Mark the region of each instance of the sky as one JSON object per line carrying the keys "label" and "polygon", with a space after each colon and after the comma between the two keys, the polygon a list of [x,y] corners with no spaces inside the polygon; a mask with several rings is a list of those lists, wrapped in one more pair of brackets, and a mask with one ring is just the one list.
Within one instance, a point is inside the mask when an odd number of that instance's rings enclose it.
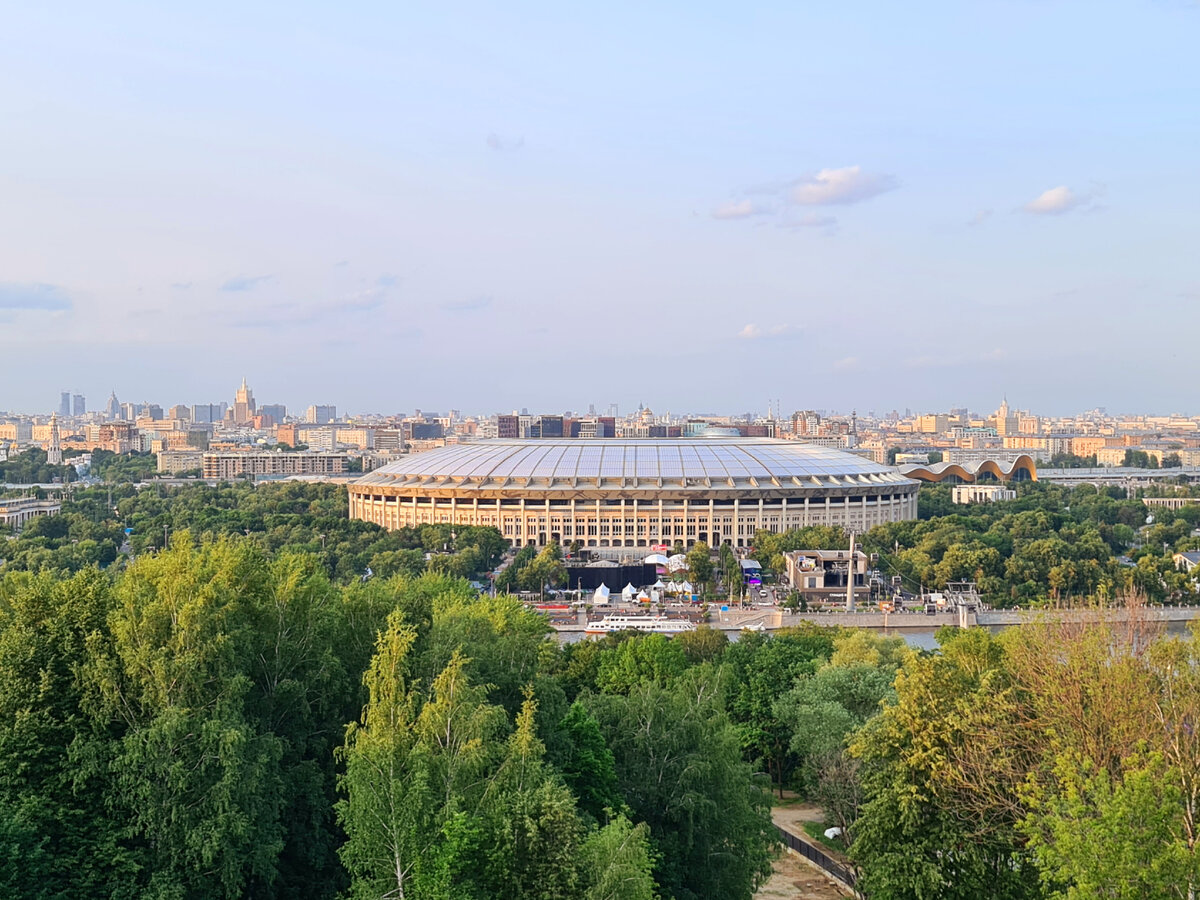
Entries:
{"label": "sky", "polygon": [[786,409],[994,409],[1001,400],[1051,416],[1089,409],[1200,414],[1193,353],[1200,316],[1200,53],[1200,5],[1183,0],[776,3],[446,3],[8,4],[0,34],[0,409],[48,413],[62,390],[164,404],[229,401],[244,375],[261,403],[334,403],[345,412],[561,410],[645,404],[658,411],[765,412],[770,400]]}

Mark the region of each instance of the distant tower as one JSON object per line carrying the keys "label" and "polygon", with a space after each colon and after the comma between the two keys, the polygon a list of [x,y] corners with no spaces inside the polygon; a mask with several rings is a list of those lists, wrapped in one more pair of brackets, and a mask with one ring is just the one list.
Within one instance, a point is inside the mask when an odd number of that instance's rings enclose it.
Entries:
{"label": "distant tower", "polygon": [[233,420],[235,424],[241,425],[250,424],[256,413],[256,406],[252,391],[250,390],[244,377],[241,385],[235,395],[235,401],[233,407]]}
{"label": "distant tower", "polygon": [[47,463],[51,465],[62,465],[63,461],[58,423],[56,414],[51,416],[50,427],[50,434],[47,452]]}
{"label": "distant tower", "polygon": [[121,418],[121,407],[114,390],[110,395],[105,411],[105,418],[111,420],[117,420]]}
{"label": "distant tower", "polygon": [[60,403],[58,411],[58,415],[65,417],[69,417],[71,414],[71,393],[65,391],[60,393]]}
{"label": "distant tower", "polygon": [[86,415],[86,399],[84,395],[80,394],[73,394],[72,412],[75,417],[81,417]]}

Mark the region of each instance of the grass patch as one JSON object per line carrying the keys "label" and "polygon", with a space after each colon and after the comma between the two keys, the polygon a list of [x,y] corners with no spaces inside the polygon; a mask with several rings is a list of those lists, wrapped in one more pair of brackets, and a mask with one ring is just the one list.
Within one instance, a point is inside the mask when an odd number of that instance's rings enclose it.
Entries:
{"label": "grass patch", "polygon": [[824,832],[828,826],[819,822],[806,821],[800,824],[806,834],[819,844],[840,854],[845,855],[849,852],[844,841],[839,837],[831,839],[825,837]]}

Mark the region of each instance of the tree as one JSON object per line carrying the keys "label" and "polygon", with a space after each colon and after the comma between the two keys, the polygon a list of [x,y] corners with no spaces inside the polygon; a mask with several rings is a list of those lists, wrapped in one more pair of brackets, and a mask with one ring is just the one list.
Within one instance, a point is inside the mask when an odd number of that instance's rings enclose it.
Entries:
{"label": "tree", "polygon": [[689,572],[698,589],[703,593],[703,586],[710,582],[714,573],[714,569],[709,548],[705,542],[697,541],[689,551],[686,558]]}
{"label": "tree", "polygon": [[770,871],[770,852],[777,834],[770,822],[768,793],[741,759],[738,739],[722,708],[720,673],[707,665],[693,668],[667,686],[650,681],[637,686],[627,695],[592,695],[584,701],[597,718],[615,757],[622,795],[634,819],[646,822],[659,855],[654,876],[664,894],[683,900],[718,897],[747,900]]}
{"label": "tree", "polygon": [[595,682],[597,689],[610,693],[628,693],[640,684],[652,682],[664,685],[670,682],[689,666],[683,649],[672,639],[662,634],[644,634],[631,637],[615,648],[601,655]]}
{"label": "tree", "polygon": [[618,815],[604,827],[591,833],[581,846],[581,873],[585,886],[584,900],[653,900],[657,897],[656,886],[653,876],[653,854],[648,826],[644,822],[634,825],[623,815]]}
{"label": "tree", "polygon": [[418,635],[394,612],[378,640],[376,653],[365,679],[370,697],[359,724],[349,727],[341,756],[347,769],[341,781],[344,797],[337,805],[338,819],[348,836],[340,854],[351,878],[351,897],[446,897],[451,885],[462,877],[478,835],[467,812],[475,805],[470,796],[489,765],[496,738],[504,726],[503,711],[486,703],[483,690],[469,685],[464,675],[465,658],[456,653],[434,683],[430,702],[423,707],[420,694],[410,684],[410,652]]}
{"label": "tree", "polygon": [[109,801],[139,841],[147,896],[168,896],[196,891],[211,897],[232,897],[268,889],[277,877],[277,861],[284,844],[280,737],[260,727],[249,707],[256,637],[255,610],[270,587],[265,561],[245,542],[225,541],[195,549],[186,533],[178,535],[169,551],[139,559],[117,584],[117,606],[110,618],[112,647],[88,659],[84,677],[97,695],[94,708],[121,724],[124,734],[107,748],[105,767],[111,790]]}
{"label": "tree", "polygon": [[796,765],[796,759],[790,750],[792,733],[788,725],[780,719],[777,702],[801,676],[813,673],[821,660],[827,658],[834,648],[829,630],[810,626],[806,628],[784,629],[772,635],[743,633],[737,642],[730,645],[722,659],[730,675],[726,685],[725,706],[747,758],[763,766],[781,794]]}
{"label": "tree", "polygon": [[565,736],[565,752],[555,762],[567,785],[574,793],[581,811],[596,821],[604,820],[607,810],[618,810],[621,806],[614,757],[595,718],[582,703],[576,701],[558,725]]}
{"label": "tree", "polygon": [[[1006,713],[1011,696],[1001,647],[988,633],[974,630],[954,634],[941,630],[942,654],[907,658],[895,680],[896,701],[866,723],[851,741],[850,754],[859,761],[864,800],[855,828],[851,856],[863,868],[858,887],[870,895],[899,900],[933,898],[1027,898],[1040,896],[1040,875],[1017,830],[1021,809],[987,804],[985,815],[972,795],[964,795],[952,779],[956,762],[977,741],[979,717]],[[1002,779],[997,786],[983,786],[997,792],[1012,787]],[[970,769],[974,785],[983,774]],[[973,758],[988,759],[982,752]]]}
{"label": "tree", "polygon": [[682,632],[674,637],[673,641],[682,651],[689,664],[695,664],[717,660],[722,656],[730,642],[725,632],[703,625],[693,630]]}
{"label": "tree", "polygon": [[1098,771],[1090,761],[1066,751],[1056,758],[1053,771],[1058,790],[1032,809],[1024,827],[1048,888],[1058,888],[1052,895],[1070,900],[1103,896],[1127,900],[1162,900],[1188,896],[1197,876],[1195,852],[1178,833],[1178,811],[1185,801],[1161,754],[1138,755],[1125,760],[1122,774],[1115,780],[1107,771]]}

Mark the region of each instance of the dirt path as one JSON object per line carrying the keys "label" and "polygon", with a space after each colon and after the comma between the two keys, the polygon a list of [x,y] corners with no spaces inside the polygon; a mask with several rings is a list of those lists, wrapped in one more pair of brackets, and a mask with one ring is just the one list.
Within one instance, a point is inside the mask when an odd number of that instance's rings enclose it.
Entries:
{"label": "dirt path", "polygon": [[775,860],[773,875],[755,894],[755,900],[840,900],[848,895],[826,880],[818,871],[791,854],[781,851],[780,856]]}
{"label": "dirt path", "polygon": [[[775,860],[773,875],[755,894],[755,900],[839,900],[849,895],[824,877],[820,871],[795,856],[781,849],[779,857]],[[805,833],[800,823],[808,821],[820,822],[824,820],[823,810],[817,806],[796,801],[794,795],[788,796],[789,792],[785,792],[784,804],[773,808],[772,817],[775,824],[799,834]]]}

